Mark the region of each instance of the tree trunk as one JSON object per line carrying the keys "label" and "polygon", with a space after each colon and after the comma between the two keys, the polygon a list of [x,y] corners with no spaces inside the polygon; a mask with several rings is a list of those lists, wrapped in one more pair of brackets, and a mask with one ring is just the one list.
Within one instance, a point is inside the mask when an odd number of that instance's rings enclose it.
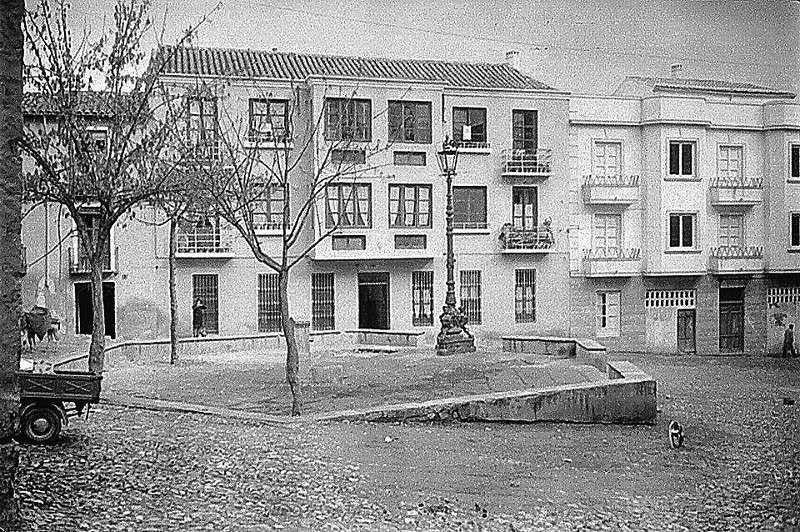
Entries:
{"label": "tree trunk", "polygon": [[21,257],[21,241],[22,167],[20,155],[13,143],[23,135],[22,108],[22,89],[23,39],[21,27],[25,3],[21,0],[1,0],[0,5],[0,162],[0,261],[0,530],[16,530],[20,525],[18,504],[15,495],[16,477],[19,466],[18,451],[11,438],[19,429],[19,390],[17,376],[21,346],[19,326],[21,311],[21,280],[24,274]]}
{"label": "tree trunk", "polygon": [[299,376],[299,355],[297,343],[295,336],[295,322],[290,316],[288,292],[289,270],[281,270],[278,274],[280,308],[281,312],[282,326],[287,348],[286,367],[286,376],[292,395],[292,416],[297,416],[301,415],[302,404],[301,387]]}
{"label": "tree trunk", "polygon": [[178,306],[175,277],[176,262],[175,258],[177,243],[177,220],[174,216],[170,221],[169,238],[169,255],[168,259],[169,267],[169,275],[168,280],[170,304],[170,352],[169,363],[173,364],[177,361],[178,355],[177,356],[178,339],[177,334]]}
{"label": "tree trunk", "polygon": [[103,277],[102,273],[103,261],[102,257],[91,265],[91,284],[93,317],[92,334],[89,355],[89,371],[95,374],[102,374],[104,363],[105,339],[105,317],[103,291]]}

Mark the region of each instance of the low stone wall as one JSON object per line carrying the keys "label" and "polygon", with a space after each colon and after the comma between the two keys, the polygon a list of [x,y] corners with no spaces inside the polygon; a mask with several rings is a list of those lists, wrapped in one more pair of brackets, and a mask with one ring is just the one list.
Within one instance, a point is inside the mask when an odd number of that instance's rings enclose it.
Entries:
{"label": "low stone wall", "polygon": [[[212,336],[192,338],[182,338],[178,340],[178,358],[194,355],[210,353],[253,350],[276,350],[285,347],[282,335],[275,333],[243,336]],[[106,348],[106,360],[112,364],[116,361],[122,361],[142,363],[157,362],[168,362],[170,353],[170,341],[165,339],[146,341],[124,341]]]}
{"label": "low stone wall", "polygon": [[605,347],[597,342],[589,339],[583,339],[556,337],[524,336],[502,336],[503,351],[510,352],[538,354],[560,358],[575,358],[577,362],[595,367],[603,373],[607,372],[607,351]]}
{"label": "low stone wall", "polygon": [[502,422],[537,422],[541,421],[591,423],[652,424],[657,420],[656,381],[629,362],[613,362],[609,364],[616,378],[597,382],[561,386],[538,390],[529,390],[466,396],[425,402],[385,406],[372,409],[334,413],[318,416],[317,420],[358,420],[391,422],[440,421],[452,420]]}
{"label": "low stone wall", "polygon": [[346,330],[346,333],[355,336],[355,343],[365,345],[394,346],[405,347],[413,347],[417,346],[419,337],[424,336],[424,331],[405,330],[389,330],[367,329]]}

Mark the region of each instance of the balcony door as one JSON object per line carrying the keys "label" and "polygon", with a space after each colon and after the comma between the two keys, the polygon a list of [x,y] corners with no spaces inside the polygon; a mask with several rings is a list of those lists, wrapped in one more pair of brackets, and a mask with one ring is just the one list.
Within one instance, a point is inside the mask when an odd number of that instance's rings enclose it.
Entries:
{"label": "balcony door", "polygon": [[538,224],[538,191],[536,187],[512,187],[512,224],[515,229],[528,230],[535,228]]}
{"label": "balcony door", "polygon": [[218,285],[218,274],[196,274],[192,276],[193,282],[193,297],[191,302],[192,306],[196,300],[199,298],[206,307],[203,316],[203,325],[207,333],[216,334],[219,332],[219,326],[218,303],[219,298]]}

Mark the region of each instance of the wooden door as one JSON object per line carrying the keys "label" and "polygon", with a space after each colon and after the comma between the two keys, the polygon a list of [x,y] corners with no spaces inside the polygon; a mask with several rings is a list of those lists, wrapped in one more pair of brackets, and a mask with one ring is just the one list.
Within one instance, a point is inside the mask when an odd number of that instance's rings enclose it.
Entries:
{"label": "wooden door", "polygon": [[695,309],[679,309],[677,316],[677,345],[679,353],[696,353],[695,336]]}

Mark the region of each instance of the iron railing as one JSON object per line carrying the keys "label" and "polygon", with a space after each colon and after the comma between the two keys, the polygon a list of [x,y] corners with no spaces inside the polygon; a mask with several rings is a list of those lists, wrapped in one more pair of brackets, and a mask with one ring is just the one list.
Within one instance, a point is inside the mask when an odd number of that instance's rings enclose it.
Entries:
{"label": "iron railing", "polygon": [[595,248],[593,249],[585,249],[583,255],[584,259],[591,260],[638,260],[641,256],[641,250],[638,248]]}
{"label": "iron railing", "polygon": [[640,179],[640,175],[626,175],[622,174],[616,175],[584,175],[584,186],[613,187],[635,187],[639,185]]}
{"label": "iron railing", "polygon": [[555,242],[554,234],[550,225],[546,225],[529,228],[517,228],[510,224],[505,224],[502,229],[499,237],[502,249],[507,250],[545,250],[550,249],[554,246]]}
{"label": "iron railing", "polygon": [[503,174],[543,174],[550,173],[552,168],[552,150],[546,149],[539,149],[537,150],[504,150],[502,154],[503,156]]}
{"label": "iron railing", "polygon": [[717,258],[738,259],[758,259],[763,258],[763,247],[759,246],[723,246],[711,248],[710,256]]}
{"label": "iron railing", "polygon": [[[71,246],[67,249],[70,274],[83,274],[92,272],[89,258],[85,253],[76,253]],[[118,270],[118,247],[110,248],[106,255],[102,271],[105,272],[113,272]]]}
{"label": "iron railing", "polygon": [[208,232],[188,233],[182,232],[177,235],[177,253],[196,254],[228,254],[233,252],[231,239],[217,231],[212,233]]}
{"label": "iron railing", "polygon": [[763,188],[763,178],[761,177],[740,178],[720,177],[716,177],[711,180],[710,186],[713,188],[738,188],[759,189]]}

